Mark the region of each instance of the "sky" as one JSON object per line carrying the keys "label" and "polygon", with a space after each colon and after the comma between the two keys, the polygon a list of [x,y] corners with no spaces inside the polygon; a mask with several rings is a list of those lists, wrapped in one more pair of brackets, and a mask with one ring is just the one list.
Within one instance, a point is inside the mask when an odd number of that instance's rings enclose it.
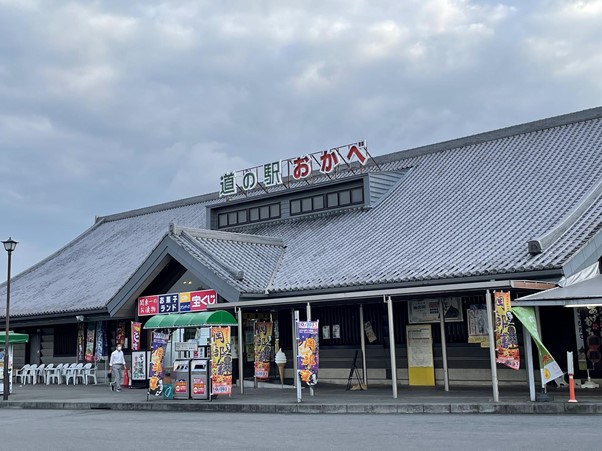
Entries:
{"label": "sky", "polygon": [[[12,259],[14,275],[46,258],[92,226],[96,217],[217,191],[220,174],[366,139],[375,156],[602,105],[602,1],[336,0],[110,1],[0,0],[0,239],[11,237],[19,242]],[[0,280],[6,280],[6,259],[0,256]]]}

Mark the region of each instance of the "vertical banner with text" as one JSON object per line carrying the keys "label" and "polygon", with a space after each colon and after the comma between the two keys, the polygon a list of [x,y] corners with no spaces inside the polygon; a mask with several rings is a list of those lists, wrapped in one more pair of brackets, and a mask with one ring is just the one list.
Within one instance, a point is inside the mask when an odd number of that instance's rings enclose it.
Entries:
{"label": "vertical banner with text", "polygon": [[86,335],[85,358],[85,362],[93,362],[94,357],[95,333],[95,323],[88,323],[87,335]]}
{"label": "vertical banner with text", "polygon": [[165,353],[166,345],[169,339],[169,334],[153,332],[152,339],[152,348],[149,375],[149,394],[159,396],[163,393],[163,381],[164,369],[163,364]]}
{"label": "vertical banner with text", "polygon": [[255,357],[254,366],[255,370],[254,373],[257,380],[267,380],[269,377],[271,354],[271,343],[273,324],[272,322],[256,321],[254,329],[254,353]]}
{"label": "vertical banner with text", "polygon": [[297,357],[298,361],[298,368],[301,380],[309,385],[316,385],[318,381],[319,359],[319,321],[301,321],[297,323],[298,351]]}
{"label": "vertical banner with text", "polygon": [[495,291],[494,294],[495,305],[496,337],[497,362],[505,365],[512,369],[518,370],[520,367],[520,362],[518,341],[516,329],[511,311],[510,292]]}
{"label": "vertical banner with text", "polygon": [[84,362],[85,356],[85,341],[86,343],[85,334],[85,326],[83,322],[78,322],[77,339],[77,346],[76,355],[77,363],[81,363]]}
{"label": "vertical banner with text", "polygon": [[210,335],[211,337],[211,366],[212,394],[219,395],[230,395],[232,390],[232,362],[230,344],[230,327],[211,327]]}
{"label": "vertical banner with text", "polygon": [[131,326],[131,347],[132,351],[135,351],[140,350],[141,328],[141,323],[132,321]]}

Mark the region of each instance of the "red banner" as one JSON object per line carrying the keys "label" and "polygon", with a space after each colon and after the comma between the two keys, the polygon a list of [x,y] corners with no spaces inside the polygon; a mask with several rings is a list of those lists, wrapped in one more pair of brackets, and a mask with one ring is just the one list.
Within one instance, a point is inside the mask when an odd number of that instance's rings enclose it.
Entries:
{"label": "red banner", "polygon": [[144,297],[140,297],[138,300],[138,316],[145,316],[154,315],[158,313],[158,296],[148,296]]}
{"label": "red banner", "polygon": [[132,322],[131,325],[131,349],[132,351],[136,351],[140,349],[140,342],[141,326],[142,326],[140,322]]}

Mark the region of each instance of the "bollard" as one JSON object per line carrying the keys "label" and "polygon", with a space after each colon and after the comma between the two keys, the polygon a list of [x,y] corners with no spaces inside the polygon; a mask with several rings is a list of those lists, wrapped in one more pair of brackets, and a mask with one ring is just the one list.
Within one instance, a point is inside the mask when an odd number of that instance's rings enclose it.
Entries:
{"label": "bollard", "polygon": [[577,403],[578,401],[576,400],[573,373],[574,373],[573,362],[573,352],[567,352],[567,368],[569,376],[569,398],[568,403]]}

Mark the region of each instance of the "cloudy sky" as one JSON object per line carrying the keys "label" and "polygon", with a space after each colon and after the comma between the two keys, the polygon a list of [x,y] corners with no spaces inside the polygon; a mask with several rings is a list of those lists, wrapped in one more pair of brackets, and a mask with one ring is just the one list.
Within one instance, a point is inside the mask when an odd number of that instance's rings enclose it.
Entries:
{"label": "cloudy sky", "polygon": [[[365,139],[373,156],[602,105],[602,0],[582,1],[324,0],[122,1],[0,0],[0,239],[11,236],[20,242],[13,259],[14,273],[22,271],[60,248],[92,225],[95,215],[105,215],[218,190],[221,173]],[[6,260],[0,257],[0,280],[5,280]]]}

